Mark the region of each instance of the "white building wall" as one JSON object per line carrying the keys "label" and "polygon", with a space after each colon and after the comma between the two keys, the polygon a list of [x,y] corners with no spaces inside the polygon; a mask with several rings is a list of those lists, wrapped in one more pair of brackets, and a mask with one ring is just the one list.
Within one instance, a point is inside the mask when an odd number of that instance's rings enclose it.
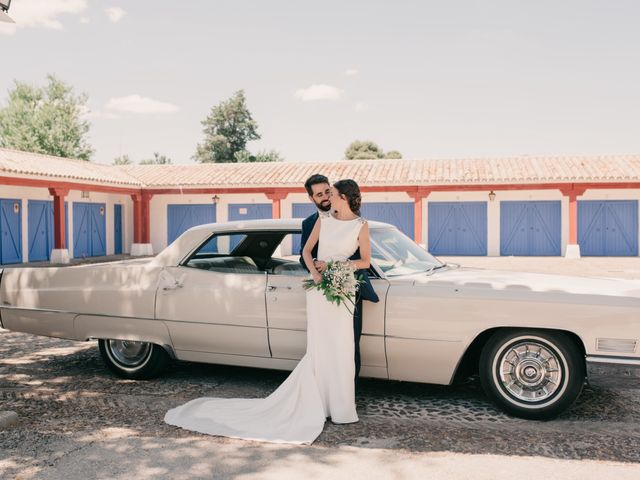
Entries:
{"label": "white building wall", "polygon": [[490,191],[458,192],[454,191],[440,192],[432,192],[423,204],[425,210],[423,218],[423,236],[424,242],[428,249],[428,203],[439,201],[481,201],[487,203],[487,256],[500,256],[500,201],[522,201],[561,200],[561,252],[565,251],[568,238],[568,201],[559,190],[553,189],[547,190],[522,190],[496,191],[496,198],[490,202],[489,195]]}
{"label": "white building wall", "polygon": [[[362,203],[377,202],[409,202],[413,203],[413,199],[409,195],[404,192],[362,192]],[[288,195],[286,199],[282,200],[281,205],[281,210],[282,218],[291,218],[292,214],[292,204],[308,203],[311,204],[311,201],[306,193],[293,193]]]}
{"label": "white building wall", "polygon": [[[123,205],[122,221],[123,235],[123,253],[128,253],[133,239],[133,218],[132,201],[129,195],[91,192],[89,199],[81,198],[81,191],[71,190],[64,200],[68,205],[68,228],[69,236],[66,240],[69,255],[73,258],[73,202],[105,203],[106,227],[106,252],[108,256],[114,253],[114,204],[118,203]],[[21,200],[22,250],[23,262],[28,262],[29,245],[28,218],[28,200],[39,200],[52,201],[53,197],[46,188],[0,185],[0,198],[7,199],[17,199]]]}
{"label": "white building wall", "polygon": [[[154,195],[150,201],[151,230],[150,237],[154,254],[158,253],[167,246],[168,234],[168,223],[167,206],[171,204],[213,204],[213,199],[214,193],[208,194],[182,194]],[[219,199],[215,209],[217,222],[224,222],[228,220],[228,208],[230,204],[241,203],[273,203],[263,194],[218,194]]]}
{"label": "white building wall", "polygon": [[[466,192],[462,191],[433,192],[423,201],[422,222],[422,233],[423,243],[428,249],[428,204],[432,201],[482,201],[487,203],[488,230],[487,247],[489,256],[500,256],[500,202],[510,200],[524,201],[529,200],[561,200],[561,218],[562,224],[561,239],[562,245],[561,252],[565,252],[568,241],[568,199],[557,188],[547,190],[528,190],[496,191],[495,201],[489,201],[489,191]],[[129,253],[133,238],[133,202],[129,195],[120,194],[89,192],[89,198],[82,198],[80,190],[71,190],[65,200],[68,204],[69,237],[67,243],[70,256],[73,256],[73,202],[105,203],[106,209],[106,246],[107,254],[114,254],[114,204],[122,204],[123,252]],[[167,246],[167,204],[202,204],[213,203],[212,198],[214,194],[153,195],[150,205],[151,225],[151,242],[155,254]],[[46,188],[11,186],[0,186],[0,198],[21,200],[22,214],[22,243],[23,261],[28,262],[28,200],[53,200]],[[229,204],[240,203],[273,203],[263,194],[218,194],[219,200],[216,206],[216,217],[218,222],[227,221]],[[640,189],[589,189],[577,200],[614,200],[621,199],[640,200]],[[413,202],[413,198],[404,192],[363,192],[363,202]],[[291,193],[281,203],[281,214],[283,218],[292,218],[292,203],[310,203],[307,193]]]}
{"label": "white building wall", "polygon": [[[433,201],[482,201],[487,203],[487,250],[488,256],[500,256],[500,201],[527,201],[556,200],[561,202],[561,251],[564,255],[568,241],[568,229],[569,205],[568,198],[557,189],[539,189],[537,190],[523,190],[497,191],[494,201],[489,200],[489,190],[469,192],[462,191],[433,192],[423,201],[422,222],[422,231],[423,245],[428,248],[428,202]],[[154,195],[151,200],[151,240],[154,252],[157,253],[167,246],[167,204],[203,204],[212,203],[213,194],[174,194],[172,195]],[[263,194],[220,194],[216,210],[216,218],[218,222],[228,221],[228,204],[241,203],[273,203]],[[588,191],[577,199],[633,199],[640,200],[640,189],[594,189]],[[404,192],[363,192],[363,202],[414,202],[413,198]],[[281,201],[281,218],[292,218],[292,204],[310,202],[307,193],[291,193]],[[132,204],[130,200],[127,205],[125,225],[130,233],[125,244],[128,248],[132,240]],[[112,232],[108,237],[113,241]]]}

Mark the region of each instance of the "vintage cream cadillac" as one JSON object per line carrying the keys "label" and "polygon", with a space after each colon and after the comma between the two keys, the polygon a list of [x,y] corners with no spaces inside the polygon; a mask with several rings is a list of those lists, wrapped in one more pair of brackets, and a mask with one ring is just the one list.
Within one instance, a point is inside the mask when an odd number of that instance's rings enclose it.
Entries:
{"label": "vintage cream cadillac", "polygon": [[[640,282],[472,269],[441,263],[394,227],[370,221],[372,248],[371,281],[380,298],[380,303],[365,302],[362,343],[362,376],[446,385],[477,372],[488,397],[512,415],[535,419],[552,417],[567,408],[579,395],[586,380],[620,381],[629,386],[638,386],[640,366]],[[5,268],[0,279],[0,322],[8,330],[83,341],[98,339],[100,351],[108,367],[123,377],[149,378],[160,374],[170,359],[291,370],[306,350],[305,293],[300,284],[307,274],[297,260],[301,219],[217,223],[192,227],[154,258],[99,264],[42,268]]]}

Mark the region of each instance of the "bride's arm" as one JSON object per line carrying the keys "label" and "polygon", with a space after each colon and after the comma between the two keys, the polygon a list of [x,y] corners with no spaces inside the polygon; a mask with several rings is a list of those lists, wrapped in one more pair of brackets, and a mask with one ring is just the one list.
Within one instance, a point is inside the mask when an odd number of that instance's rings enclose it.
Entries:
{"label": "bride's arm", "polygon": [[359,235],[358,239],[360,252],[360,260],[353,260],[349,261],[354,265],[355,270],[367,269],[370,267],[371,255],[371,245],[370,240],[368,223],[365,222],[362,226]]}
{"label": "bride's arm", "polygon": [[316,244],[318,243],[320,230],[320,218],[318,218],[309,237],[306,242],[302,252],[302,256],[305,263],[315,282],[319,282],[321,279],[321,275],[315,267],[314,262],[312,256],[312,251]]}

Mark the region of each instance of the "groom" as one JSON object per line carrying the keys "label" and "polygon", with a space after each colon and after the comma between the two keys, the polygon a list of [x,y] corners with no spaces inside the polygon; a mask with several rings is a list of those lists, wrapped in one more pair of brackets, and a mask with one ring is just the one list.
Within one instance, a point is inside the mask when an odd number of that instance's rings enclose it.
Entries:
{"label": "groom", "polygon": [[[329,214],[331,209],[330,194],[331,187],[327,177],[319,174],[315,174],[308,178],[304,185],[310,199],[316,207],[317,211],[303,220],[300,251],[300,255],[320,214]],[[362,301],[367,300],[376,303],[379,299],[369,280],[366,270],[359,270],[355,272],[356,276],[361,275],[365,282],[360,285],[356,295],[354,314],[355,367],[355,381],[357,382],[361,364],[359,342],[362,331]],[[320,271],[323,267],[323,263],[316,260],[318,248],[318,243],[311,252],[316,266]],[[361,259],[359,248],[350,259],[355,260]],[[307,268],[301,255],[300,262],[305,269]]]}

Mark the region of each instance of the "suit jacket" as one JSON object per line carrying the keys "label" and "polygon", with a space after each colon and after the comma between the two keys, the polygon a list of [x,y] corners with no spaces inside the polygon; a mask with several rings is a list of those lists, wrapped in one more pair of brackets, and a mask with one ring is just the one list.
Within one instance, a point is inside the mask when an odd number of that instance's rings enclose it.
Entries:
{"label": "suit jacket", "polygon": [[[300,254],[300,262],[304,268],[308,270],[302,256],[302,251],[309,237],[318,218],[319,214],[316,212],[303,220],[302,227]],[[366,270],[362,269],[355,272],[356,275],[361,275],[365,283],[360,284],[360,295],[362,299],[377,303],[379,299],[371,283]],[[361,258],[359,249],[349,258],[352,260],[358,260]],[[316,244],[312,251],[312,257],[317,259],[318,244]]]}

